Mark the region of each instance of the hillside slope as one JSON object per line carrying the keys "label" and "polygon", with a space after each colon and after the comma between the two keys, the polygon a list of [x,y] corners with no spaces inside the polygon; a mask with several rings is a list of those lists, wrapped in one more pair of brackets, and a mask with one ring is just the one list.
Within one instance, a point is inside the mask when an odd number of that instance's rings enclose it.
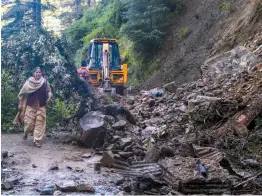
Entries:
{"label": "hillside slope", "polygon": [[175,81],[179,84],[195,80],[201,77],[201,72],[200,67],[206,59],[220,52],[229,50],[230,49],[237,45],[247,45],[252,51],[260,45],[261,45],[262,39],[261,33],[262,25],[262,0],[241,0],[237,1],[213,0],[206,1],[200,0],[185,0],[185,4],[187,8],[187,13],[171,25],[162,48],[158,56],[161,67],[159,71],[147,81],[143,84],[143,88],[151,88],[163,85],[168,82]]}

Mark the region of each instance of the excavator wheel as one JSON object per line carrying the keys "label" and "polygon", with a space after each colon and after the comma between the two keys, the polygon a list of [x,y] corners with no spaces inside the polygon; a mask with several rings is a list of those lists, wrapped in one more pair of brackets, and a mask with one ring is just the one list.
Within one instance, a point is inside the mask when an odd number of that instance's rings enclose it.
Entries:
{"label": "excavator wheel", "polygon": [[124,96],[125,94],[125,87],[123,86],[120,86],[116,87],[116,94],[118,94]]}

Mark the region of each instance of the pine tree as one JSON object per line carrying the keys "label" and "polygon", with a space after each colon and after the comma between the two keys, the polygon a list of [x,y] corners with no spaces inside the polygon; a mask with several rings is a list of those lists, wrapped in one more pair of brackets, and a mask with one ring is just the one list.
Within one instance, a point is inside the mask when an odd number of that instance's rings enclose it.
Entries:
{"label": "pine tree", "polygon": [[136,50],[145,53],[149,55],[156,52],[160,45],[163,37],[165,33],[165,28],[169,23],[171,14],[170,9],[167,5],[165,0],[131,0],[127,1],[124,16],[126,20],[125,29],[124,33],[135,43]]}

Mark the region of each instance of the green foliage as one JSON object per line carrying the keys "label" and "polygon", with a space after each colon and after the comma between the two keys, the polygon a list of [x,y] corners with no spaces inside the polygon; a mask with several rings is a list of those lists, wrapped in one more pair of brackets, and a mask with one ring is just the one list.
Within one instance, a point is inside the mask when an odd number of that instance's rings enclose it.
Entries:
{"label": "green foliage", "polygon": [[128,37],[130,39],[135,43],[135,49],[140,51],[144,53],[151,53],[156,51],[159,46],[164,35],[164,27],[168,26],[169,16],[169,10],[163,2],[154,0],[131,0],[126,6],[126,12],[124,12],[125,18],[127,21],[125,25],[124,32]]}
{"label": "green foliage", "polygon": [[77,54],[75,61],[78,65],[84,57],[87,51],[89,41],[94,38],[105,38],[103,37],[112,38],[118,38],[119,30],[121,24],[122,19],[120,14],[121,4],[120,0],[115,0],[113,1],[103,1],[94,8],[95,9],[91,8],[87,9],[82,18],[74,23],[73,25],[66,30],[65,35],[73,45],[74,48],[79,48],[79,50],[74,52]]}
{"label": "green foliage", "polygon": [[41,0],[26,1],[16,0],[15,3],[9,3],[3,8],[7,10],[3,15],[2,18],[4,25],[1,32],[2,34],[2,39],[6,39],[11,36],[14,35],[18,35],[23,28],[29,28],[33,26],[36,27],[41,28],[42,26],[41,22],[42,11],[49,10],[53,10],[56,8],[48,2],[44,3],[46,4],[41,3]]}
{"label": "green foliage", "polygon": [[140,81],[151,74],[155,73],[155,71],[159,66],[154,63],[155,61],[153,57],[157,52],[161,46],[167,27],[174,18],[184,10],[182,0],[102,0],[95,8],[86,10],[83,17],[66,30],[66,36],[73,45],[74,48],[79,48],[79,50],[74,52],[76,55],[75,61],[77,66],[86,56],[89,41],[94,38],[115,38],[119,40],[120,46],[120,53],[123,59],[129,66],[129,73],[134,77],[136,77],[136,81]]}
{"label": "green foliage", "polygon": [[64,120],[69,118],[75,115],[77,112],[78,111],[81,99],[81,97],[75,94],[74,96],[69,99],[65,100],[61,100],[57,98],[54,99],[50,105],[48,105],[47,110],[47,127],[50,128],[54,127],[59,124],[64,122]]}
{"label": "green foliage", "polygon": [[1,126],[2,132],[9,132],[13,129],[13,125],[12,123],[15,117],[17,110],[17,102],[18,102],[16,89],[12,86],[13,80],[13,78],[11,74],[3,70],[2,69],[1,76],[1,121],[2,125]]}
{"label": "green foliage", "polygon": [[191,32],[191,30],[187,27],[185,27],[183,28],[178,31],[178,35],[182,38],[186,38]]}
{"label": "green foliage", "polygon": [[220,9],[224,12],[231,12],[232,11],[231,4],[230,2],[224,1],[223,2],[220,6]]}

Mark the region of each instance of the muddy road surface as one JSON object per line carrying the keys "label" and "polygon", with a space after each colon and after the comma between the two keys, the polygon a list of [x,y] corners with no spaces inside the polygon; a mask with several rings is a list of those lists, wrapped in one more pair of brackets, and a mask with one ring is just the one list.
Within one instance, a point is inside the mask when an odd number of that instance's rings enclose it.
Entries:
{"label": "muddy road surface", "polygon": [[[90,149],[83,148],[69,144],[64,144],[63,139],[59,136],[44,137],[42,143],[42,147],[38,148],[33,145],[33,137],[29,137],[25,142],[22,138],[22,134],[2,134],[1,142],[2,146],[2,151],[8,151],[8,157],[2,159],[1,168],[2,166],[2,182],[9,181],[13,182],[14,187],[9,190],[2,190],[1,195],[39,195],[41,190],[52,189],[56,184],[60,185],[85,184],[93,188],[94,192],[89,194],[103,195],[106,194],[117,194],[119,190],[115,183],[117,180],[123,178],[111,169],[101,168],[100,172],[94,171],[94,164],[100,160],[100,155],[93,155],[88,158],[83,158],[82,155],[87,153],[87,155],[92,153]],[[63,192],[62,195],[85,195],[90,193],[76,191],[71,192]],[[70,136],[64,135],[62,138],[67,138]]]}

